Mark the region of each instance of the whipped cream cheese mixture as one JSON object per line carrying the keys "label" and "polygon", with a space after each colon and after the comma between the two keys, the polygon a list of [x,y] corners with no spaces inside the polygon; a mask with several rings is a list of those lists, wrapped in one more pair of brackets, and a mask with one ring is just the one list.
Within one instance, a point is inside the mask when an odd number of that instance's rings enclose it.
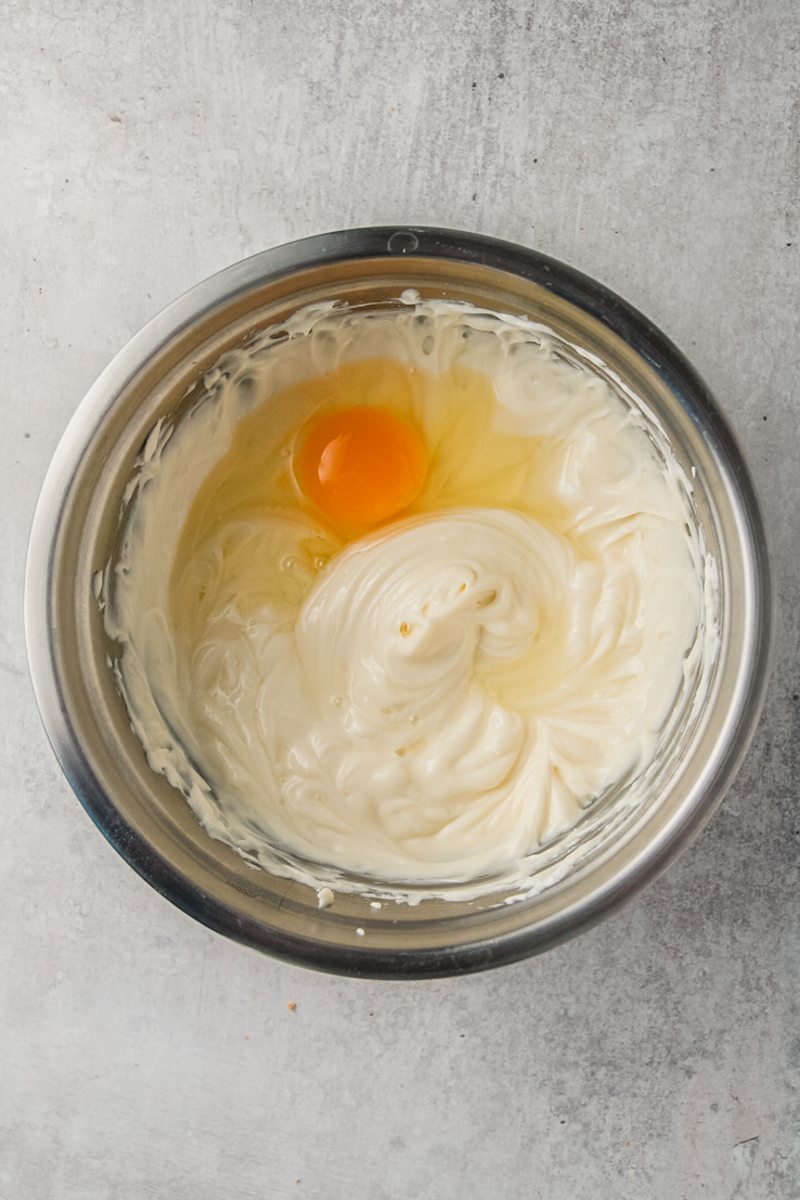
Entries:
{"label": "whipped cream cheese mixture", "polygon": [[452,302],[423,300],[407,292],[393,308],[364,313],[337,304],[310,307],[223,357],[204,380],[205,393],[176,427],[159,423],[148,440],[128,492],[129,513],[119,556],[107,569],[104,588],[105,629],[119,645],[118,681],[151,766],[182,791],[209,833],[272,869],[321,886],[355,887],[342,873],[398,885],[524,878],[533,856],[554,843],[616,788],[632,803],[673,707],[699,693],[713,624],[708,601],[710,564],[691,515],[691,489],[657,424],[588,360],[543,327]]}

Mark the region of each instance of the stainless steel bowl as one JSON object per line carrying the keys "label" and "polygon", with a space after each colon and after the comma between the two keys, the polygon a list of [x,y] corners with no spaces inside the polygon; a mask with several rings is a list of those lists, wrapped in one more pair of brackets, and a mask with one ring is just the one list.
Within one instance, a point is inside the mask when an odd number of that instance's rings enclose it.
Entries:
{"label": "stainless steel bowl", "polygon": [[[370,228],[314,237],[258,254],[197,286],[150,322],[115,358],[80,405],[56,452],[40,497],[30,540],[26,590],[27,643],[34,685],[46,730],[68,780],[96,824],[128,863],[165,896],[212,929],[289,961],[348,974],[380,977],[424,977],[475,971],[536,953],[584,929],[635,893],[694,838],[723,796],[756,726],[766,681],[771,620],[771,589],[762,521],[751,481],[736,443],[703,381],[663,334],[619,297],[572,269],[530,250],[473,234],[425,228]],[[340,895],[332,908],[319,910],[314,890],[248,866],[234,851],[207,836],[180,795],[148,767],[107,666],[108,645],[92,592],[92,578],[114,552],[123,491],[148,432],[159,417],[179,410],[182,398],[222,353],[248,333],[282,319],[302,305],[329,298],[377,304],[412,286],[427,296],[463,299],[501,311],[525,313],[598,356],[659,415],[679,459],[695,475],[697,515],[720,570],[722,643],[709,699],[683,734],[670,770],[631,819],[575,872],[537,896],[509,905],[500,894],[470,902],[425,900],[415,907],[387,904],[377,911],[358,895]]]}

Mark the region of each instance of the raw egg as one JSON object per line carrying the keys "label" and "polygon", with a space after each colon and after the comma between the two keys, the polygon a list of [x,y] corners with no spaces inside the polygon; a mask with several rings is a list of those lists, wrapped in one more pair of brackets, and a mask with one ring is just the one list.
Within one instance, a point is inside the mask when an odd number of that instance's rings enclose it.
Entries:
{"label": "raw egg", "polygon": [[425,480],[427,461],[425,446],[418,430],[386,408],[357,406],[333,411],[312,421],[301,439],[301,447],[295,461],[295,471],[302,491],[322,513],[336,523],[359,527],[377,525],[407,508],[419,495]]}
{"label": "raw egg", "polygon": [[[225,571],[237,570],[239,610],[254,611],[270,596],[295,604],[327,562],[346,544],[395,519],[467,504],[513,508],[558,527],[562,519],[553,491],[561,467],[549,441],[502,430],[496,423],[497,400],[492,380],[480,372],[457,365],[435,372],[382,355],[348,362],[273,391],[238,421],[230,446],[199,487],[184,525],[175,559],[172,601],[175,627],[193,627],[205,610],[191,563],[215,562],[221,553]],[[308,536],[289,554],[255,536],[278,517],[306,524]],[[244,534],[254,534],[248,553],[235,553]],[[237,532],[219,542],[221,529]]]}

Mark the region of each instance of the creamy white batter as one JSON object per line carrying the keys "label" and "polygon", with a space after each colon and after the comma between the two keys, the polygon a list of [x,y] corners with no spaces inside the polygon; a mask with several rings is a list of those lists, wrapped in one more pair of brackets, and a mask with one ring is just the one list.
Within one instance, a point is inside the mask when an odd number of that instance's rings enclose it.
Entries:
{"label": "creamy white batter", "polygon": [[[275,339],[266,334],[224,358],[206,379],[207,394],[175,428],[158,425],[148,442],[129,494],[130,514],[120,557],[108,570],[105,589],[105,629],[120,646],[118,680],[150,764],[183,791],[208,832],[275,871],[336,888],[358,887],[349,874],[397,885],[462,883],[478,892],[485,877],[521,882],[530,872],[530,855],[541,855],[616,788],[630,805],[674,705],[702,688],[713,640],[708,561],[694,528],[689,486],[657,426],[550,332],[523,320],[406,295],[404,305],[375,319],[331,305],[296,313]],[[457,497],[343,545],[307,513],[287,506],[232,521],[186,565],[183,583],[205,597],[193,627],[176,632],[168,601],[180,533],[199,485],[229,447],[237,424],[254,405],[288,384],[376,354],[435,371],[460,363],[490,375],[497,391],[493,425],[505,434],[543,438],[554,447],[534,482],[541,509],[457,502]],[[274,411],[274,453],[308,413]]]}

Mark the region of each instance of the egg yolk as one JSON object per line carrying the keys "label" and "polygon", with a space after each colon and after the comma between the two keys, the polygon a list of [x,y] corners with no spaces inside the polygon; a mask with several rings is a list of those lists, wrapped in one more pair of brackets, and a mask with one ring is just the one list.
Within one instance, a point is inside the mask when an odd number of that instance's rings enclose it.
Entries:
{"label": "egg yolk", "polygon": [[313,422],[301,440],[300,450],[295,460],[296,475],[302,491],[325,515],[335,522],[357,527],[374,525],[386,520],[409,506],[422,489],[427,469],[426,450],[421,436],[415,428],[385,408],[359,406],[332,411]]}

